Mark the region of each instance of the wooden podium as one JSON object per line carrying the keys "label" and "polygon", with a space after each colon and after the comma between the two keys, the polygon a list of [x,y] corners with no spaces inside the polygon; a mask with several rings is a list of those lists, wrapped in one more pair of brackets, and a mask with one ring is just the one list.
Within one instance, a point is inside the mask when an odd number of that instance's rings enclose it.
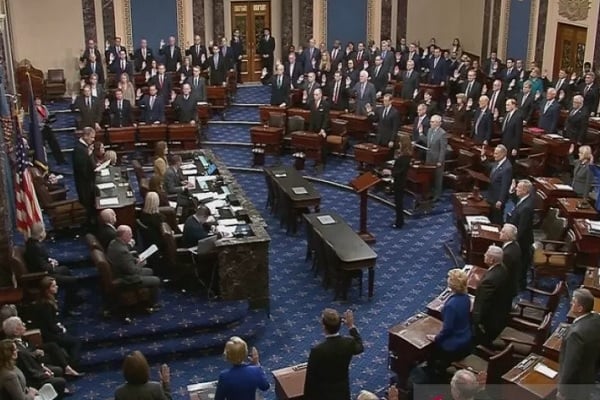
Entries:
{"label": "wooden podium", "polygon": [[350,182],[350,186],[358,193],[360,194],[360,226],[358,234],[365,242],[370,244],[375,242],[375,238],[367,229],[367,211],[368,189],[380,182],[380,178],[370,172],[366,172]]}

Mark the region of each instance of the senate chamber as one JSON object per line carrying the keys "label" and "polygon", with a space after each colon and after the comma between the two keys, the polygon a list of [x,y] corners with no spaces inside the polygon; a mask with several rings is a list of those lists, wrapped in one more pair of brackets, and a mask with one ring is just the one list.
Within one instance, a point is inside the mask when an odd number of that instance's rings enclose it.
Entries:
{"label": "senate chamber", "polygon": [[0,0],[0,191],[0,348],[0,400],[64,399],[316,400],[543,399],[576,400],[600,398],[600,164],[600,0]]}

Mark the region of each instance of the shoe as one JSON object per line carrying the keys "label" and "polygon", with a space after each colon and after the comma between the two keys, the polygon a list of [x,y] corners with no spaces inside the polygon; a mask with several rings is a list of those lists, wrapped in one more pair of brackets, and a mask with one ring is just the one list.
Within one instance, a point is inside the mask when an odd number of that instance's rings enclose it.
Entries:
{"label": "shoe", "polygon": [[77,374],[69,374],[65,373],[64,376],[65,378],[70,379],[76,379],[84,377],[87,374],[85,373],[81,372]]}
{"label": "shoe", "polygon": [[398,224],[394,223],[393,225],[392,223],[392,228],[395,229],[402,229],[404,224]]}

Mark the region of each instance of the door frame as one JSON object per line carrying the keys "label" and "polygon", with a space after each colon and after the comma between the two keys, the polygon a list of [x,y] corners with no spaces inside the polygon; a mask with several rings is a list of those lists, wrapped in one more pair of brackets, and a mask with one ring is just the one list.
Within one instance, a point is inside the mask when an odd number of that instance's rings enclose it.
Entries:
{"label": "door frame", "polygon": [[[587,45],[587,39],[588,29],[580,26],[566,23],[558,22],[557,27],[555,40],[554,47],[553,74],[553,78],[557,77],[558,73],[561,68],[561,62],[560,64],[562,50],[562,46],[560,43],[562,36],[560,35],[561,27],[569,27],[567,28],[583,31],[585,31],[585,36],[584,45],[588,46]],[[574,71],[568,71],[569,75]]]}

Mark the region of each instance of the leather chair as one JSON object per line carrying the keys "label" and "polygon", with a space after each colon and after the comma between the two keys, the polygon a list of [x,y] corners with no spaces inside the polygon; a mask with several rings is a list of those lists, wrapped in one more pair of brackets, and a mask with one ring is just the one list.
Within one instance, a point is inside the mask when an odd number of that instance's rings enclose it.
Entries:
{"label": "leather chair", "polygon": [[516,358],[523,358],[532,353],[542,354],[542,348],[544,343],[551,333],[551,322],[553,314],[549,313],[544,318],[542,322],[538,324],[534,323],[518,318],[514,318],[510,321],[510,325],[503,330],[493,344],[498,347],[504,347],[513,344]]}
{"label": "leather chair", "polygon": [[90,253],[94,250],[99,250],[103,252],[105,250],[102,245],[94,234],[90,233],[86,233],[85,238],[86,242],[90,251]]}
{"label": "leather chair", "polygon": [[532,148],[524,148],[520,150],[520,154],[526,154],[525,158],[516,159],[515,165],[516,175],[525,178],[531,176],[543,176],[546,164],[547,152],[547,147],[545,142],[534,137]]}
{"label": "leather chair", "polygon": [[304,118],[298,115],[288,117],[287,124],[287,135],[291,135],[294,132],[304,131],[305,126],[305,122]]}
{"label": "leather chair", "polygon": [[48,69],[47,76],[45,82],[45,93],[47,99],[58,98],[62,97],[66,91],[66,80],[64,76],[64,69]]}
{"label": "leather chair", "polygon": [[463,149],[459,149],[454,168],[445,172],[443,178],[445,183],[457,192],[471,192],[473,187],[472,179],[467,170],[474,168],[473,167],[473,159],[475,155],[473,152]]}
{"label": "leather chair", "polygon": [[139,161],[134,159],[131,162],[133,168],[138,182],[138,185],[141,184],[142,180],[147,177],[145,172],[140,162]]}
{"label": "leather chair", "polygon": [[[521,318],[522,319],[539,324],[543,321],[547,314],[552,314],[556,312],[560,301],[560,297],[564,290],[565,286],[563,281],[559,281],[552,292],[548,292],[532,287],[527,287],[526,289],[529,293],[529,300],[525,300],[519,299],[516,305],[517,309],[511,313],[511,317]],[[534,302],[533,300],[536,295],[547,297],[545,303],[540,301]]]}
{"label": "leather chair", "polygon": [[[562,280],[567,288],[567,296],[568,294],[567,273],[572,272],[574,268],[577,254],[575,245],[576,239],[573,231],[569,229],[564,241],[551,240],[546,240],[542,241],[542,247],[537,247],[534,252],[533,257],[533,283],[537,282],[538,278],[542,276],[554,277]],[[552,250],[547,247],[550,244],[552,245]]]}
{"label": "leather chair", "polygon": [[35,272],[33,273],[29,272],[26,264],[24,260],[24,248],[15,246],[11,248],[10,262],[10,266],[13,276],[18,288],[22,289],[23,299],[26,302],[36,301],[39,297],[40,293],[40,286],[41,280],[48,274],[45,272]]}
{"label": "leather chair", "polygon": [[539,230],[534,230],[534,236],[536,239],[535,247],[553,249],[556,240],[558,245],[561,245],[568,226],[568,222],[567,219],[559,216],[559,210],[556,208],[550,208],[543,219]]}
{"label": "leather chair", "polygon": [[[186,248],[179,248],[177,244],[177,236],[167,223],[161,224],[161,234],[164,246],[164,255],[163,260],[165,264],[165,269],[170,277],[172,277],[176,284],[187,286],[191,283],[200,283],[204,285],[207,290],[208,297],[210,298],[212,294],[212,284],[216,276],[217,266],[216,252],[205,254],[192,256],[192,253]],[[203,282],[208,279],[208,284]]]}
{"label": "leather chair", "polygon": [[33,181],[36,193],[41,209],[45,211],[49,217],[52,226],[54,230],[67,229],[71,229],[74,227],[83,225],[87,219],[86,209],[75,199],[66,199],[66,189],[49,192],[47,185],[42,181],[35,179]]}
{"label": "leather chair", "polygon": [[347,129],[348,121],[337,118],[331,120],[331,134],[327,136],[326,140],[328,148],[333,152],[345,154],[348,146]]}

